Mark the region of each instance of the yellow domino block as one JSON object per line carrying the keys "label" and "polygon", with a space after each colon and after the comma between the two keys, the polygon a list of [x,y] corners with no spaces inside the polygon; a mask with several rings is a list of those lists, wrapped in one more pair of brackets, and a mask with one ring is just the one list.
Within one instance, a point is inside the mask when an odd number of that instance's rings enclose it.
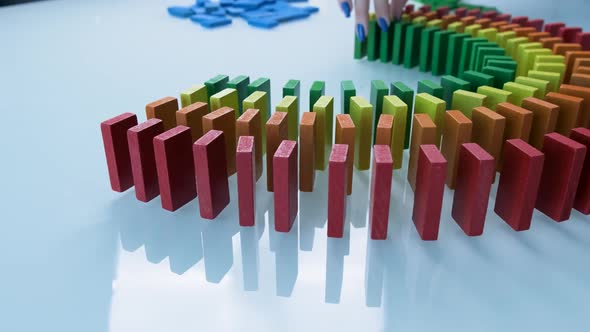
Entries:
{"label": "yellow domino block", "polygon": [[227,88],[215,94],[210,97],[210,108],[212,112],[223,107],[229,107],[236,111],[235,112],[236,118],[239,117],[239,107],[237,89]]}
{"label": "yellow domino block", "polygon": [[180,93],[181,104],[182,108],[188,106],[197,102],[202,102],[207,103],[209,102],[207,92],[207,87],[203,84],[199,84],[201,85],[196,85]]}
{"label": "yellow domino block", "polygon": [[358,170],[367,170],[370,168],[371,156],[371,152],[373,117],[373,107],[365,98],[358,96],[350,98],[350,114],[355,126],[355,165]]}
{"label": "yellow domino block", "polygon": [[384,96],[383,109],[382,114],[388,114],[393,116],[394,120],[392,134],[392,138],[390,144],[390,148],[394,163],[393,168],[398,169],[402,168],[404,144],[407,118],[408,107],[398,96]]}
{"label": "yellow domino block", "polygon": [[315,143],[315,149],[316,153],[315,158],[316,170],[325,170],[326,164],[327,156],[331,150],[333,127],[333,97],[325,96],[321,96],[316,102],[313,107],[313,112],[316,113],[316,124],[318,127]]}
{"label": "yellow domino block", "polygon": [[288,134],[289,140],[297,141],[298,139],[299,116],[298,101],[297,97],[288,95],[284,97],[281,101],[276,107],[276,111],[281,112],[287,112],[288,128]]}
{"label": "yellow domino block", "polygon": [[263,155],[266,151],[266,123],[268,119],[267,115],[269,114],[268,106],[267,102],[268,98],[267,93],[263,91],[255,91],[243,100],[243,110],[245,111],[249,109],[258,109],[260,114],[261,125],[262,137],[262,145],[263,143],[262,151]]}

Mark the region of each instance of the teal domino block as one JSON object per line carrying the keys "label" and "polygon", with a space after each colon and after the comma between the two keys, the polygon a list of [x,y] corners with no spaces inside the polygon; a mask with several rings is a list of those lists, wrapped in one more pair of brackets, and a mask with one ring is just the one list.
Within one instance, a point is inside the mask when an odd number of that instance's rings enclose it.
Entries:
{"label": "teal domino block", "polygon": [[470,35],[463,33],[458,33],[450,36],[449,39],[448,50],[446,58],[445,74],[448,75],[458,76],[458,71],[462,44],[465,39],[470,37]]}
{"label": "teal domino block", "polygon": [[432,62],[431,66],[433,75],[443,75],[445,71],[446,62],[446,58],[448,50],[449,38],[450,36],[455,34],[453,31],[445,30],[434,32],[433,43]]}
{"label": "teal domino block", "polygon": [[408,22],[399,21],[395,23],[394,32],[393,46],[392,51],[392,63],[398,65],[403,63],[405,45],[406,31],[411,24]]}
{"label": "teal domino block", "polygon": [[419,59],[419,48],[421,37],[421,33],[424,27],[418,24],[413,24],[406,29],[406,38],[405,42],[404,53],[403,66],[408,69],[414,68],[418,65]]}
{"label": "teal domino block", "polygon": [[513,61],[513,60],[510,56],[506,55],[499,56],[497,55],[487,55],[489,56],[484,56],[483,63],[484,67],[485,66],[487,65],[489,61]]}
{"label": "teal domino block", "polygon": [[364,58],[367,54],[367,43],[366,38],[363,42],[360,41],[355,32],[354,37],[354,59],[360,59]]}
{"label": "teal domino block", "polygon": [[372,80],[371,83],[370,103],[373,105],[373,118],[374,122],[373,127],[373,143],[376,136],[376,130],[378,121],[383,109],[383,101],[385,96],[388,95],[389,90],[387,86],[383,81],[379,80]]}
{"label": "teal domino block", "polygon": [[387,31],[380,31],[379,52],[379,58],[381,62],[386,63],[391,61],[392,55],[393,42],[394,30],[395,24],[390,24]]}
{"label": "teal domino block", "polygon": [[241,75],[234,78],[227,83],[227,87],[235,89],[237,91],[238,97],[239,114],[241,115],[243,112],[242,106],[243,101],[248,95],[248,86],[250,81],[248,76]]}
{"label": "teal domino block", "polygon": [[474,92],[481,86],[494,86],[494,76],[483,73],[469,70],[464,72],[461,76],[461,78],[469,82],[471,86],[471,91]]}
{"label": "teal domino block", "polygon": [[479,71],[483,68],[483,60],[486,55],[500,55],[505,54],[505,50],[499,47],[480,47],[477,51],[475,57],[475,61],[474,70]]}
{"label": "teal domino block", "polygon": [[485,66],[490,66],[502,68],[516,71],[517,66],[517,62],[513,60],[489,60]]}
{"label": "teal domino block", "polygon": [[494,83],[493,87],[500,89],[502,89],[505,83],[514,81],[515,75],[515,70],[511,70],[503,68],[495,67],[491,66],[487,66],[482,69],[482,73],[490,75],[494,77]]}
{"label": "teal domino block", "polygon": [[440,85],[442,86],[443,90],[443,100],[445,101],[448,108],[452,105],[452,101],[453,93],[458,90],[462,90],[471,91],[471,87],[469,82],[459,78],[449,75],[445,75],[441,77],[441,81]]}
{"label": "teal domino block", "polygon": [[283,95],[282,93],[283,98],[286,96],[293,96],[297,97],[297,109],[300,110],[300,103],[301,97],[300,90],[300,80],[290,79],[283,87]]}
{"label": "teal domino block", "polygon": [[369,20],[368,25],[367,48],[367,61],[376,61],[379,57],[379,53],[380,31],[381,31],[378,25],[376,20],[374,18]]}
{"label": "teal domino block", "polygon": [[229,81],[229,77],[226,75],[222,75],[220,74],[210,79],[205,82],[205,86],[207,87],[207,99],[210,100],[210,97],[215,94],[221,91],[227,87],[227,82]]}
{"label": "teal domino block", "polygon": [[443,90],[442,86],[436,83],[429,80],[419,80],[418,83],[417,89],[417,93],[427,93],[431,95],[440,99],[443,99]]}
{"label": "teal domino block", "polygon": [[341,114],[350,114],[350,98],[356,96],[356,90],[353,81],[347,80],[341,82],[341,105],[342,107]]}
{"label": "teal domino block", "polygon": [[484,38],[474,37],[464,38],[461,48],[460,59],[459,61],[458,72],[460,78],[460,74],[465,71],[468,70],[470,62],[472,48],[474,43],[479,42],[489,42]]}
{"label": "teal domino block", "polygon": [[474,70],[476,62],[477,56],[477,52],[480,48],[485,47],[497,47],[496,43],[491,42],[487,41],[485,42],[477,42],[473,43],[471,50],[470,58],[468,63],[467,64],[467,69],[465,70]]}
{"label": "teal domino block", "polygon": [[405,138],[404,141],[404,149],[408,149],[410,141],[410,131],[412,123],[413,113],[414,95],[414,91],[402,82],[393,82],[390,86],[390,94],[398,97],[407,105]]}
{"label": "teal domino block", "polygon": [[325,94],[325,82],[323,81],[314,81],[310,89],[309,96],[309,111],[312,112],[315,104],[319,98]]}
{"label": "teal domino block", "polygon": [[423,72],[427,72],[431,70],[433,49],[433,45],[434,33],[440,30],[439,28],[435,27],[430,27],[422,30],[419,54],[419,70]]}
{"label": "teal domino block", "polygon": [[267,107],[267,111],[266,118],[270,120],[271,108],[271,82],[269,78],[261,77],[252,82],[248,86],[248,96],[257,91],[266,92]]}

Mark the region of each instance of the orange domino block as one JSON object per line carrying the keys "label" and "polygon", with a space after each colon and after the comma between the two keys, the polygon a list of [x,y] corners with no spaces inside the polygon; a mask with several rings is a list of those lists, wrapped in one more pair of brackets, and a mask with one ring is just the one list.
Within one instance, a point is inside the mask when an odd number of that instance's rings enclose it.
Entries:
{"label": "orange domino block", "polygon": [[567,52],[580,51],[582,47],[578,44],[574,43],[557,43],[553,45],[553,53],[557,55],[561,55],[565,56]]}
{"label": "orange domino block", "polygon": [[178,104],[178,100],[173,97],[165,97],[161,99],[153,102],[146,105],[146,115],[147,119],[156,118],[162,120],[164,126],[164,130],[166,131],[175,127],[176,125],[176,113],[179,109]]}
{"label": "orange domino block", "polygon": [[463,114],[461,111],[451,110],[445,113],[445,120],[443,130],[443,138],[441,146],[441,153],[447,161],[446,185],[451,189],[455,188],[459,156],[459,152],[462,144],[467,143],[471,141],[473,125],[472,121]]}
{"label": "orange domino block", "polygon": [[533,113],[533,117],[529,139],[529,144],[541,151],[543,145],[544,137],[547,133],[554,132],[556,125],[559,112],[559,106],[535,97],[530,97],[523,99],[522,107],[532,112]]}
{"label": "orange domino block", "polygon": [[559,93],[560,93],[580,98],[584,99],[583,100],[577,122],[576,127],[588,127],[590,124],[590,87],[586,87],[574,85],[562,84],[559,89]]}
{"label": "orange domino block", "polygon": [[518,28],[521,26],[518,24],[506,24],[508,25],[503,25],[499,27],[499,32],[511,31],[516,28]]}
{"label": "orange domino block", "polygon": [[590,57],[588,58],[578,58],[575,60],[574,61],[574,68],[573,70],[574,72],[578,72],[579,68],[582,67],[586,67],[590,68]]}
{"label": "orange domino block", "polygon": [[544,38],[548,38],[551,37],[551,34],[547,32],[534,32],[529,34],[528,35],[529,41],[532,42],[540,42],[540,39]]}
{"label": "orange domino block", "polygon": [[505,21],[495,21],[490,24],[490,28],[493,28],[500,29],[500,27],[504,26],[509,24],[509,22]]}
{"label": "orange domino block", "polygon": [[435,12],[429,12],[422,15],[429,21],[433,20],[438,18],[438,14]]}
{"label": "orange domino block", "polygon": [[579,86],[584,87],[590,87],[590,75],[586,74],[577,73],[573,73],[570,78],[570,84]]}
{"label": "orange domino block", "polygon": [[455,15],[453,14],[450,14],[442,16],[441,21],[442,19],[441,28],[442,30],[446,30],[449,24],[450,24],[457,21],[458,19],[459,18]]}
{"label": "orange domino block", "polygon": [[203,117],[203,133],[205,134],[211,130],[218,130],[223,132],[224,134],[227,171],[228,177],[235,173],[236,169],[235,165],[236,141],[236,131],[235,110],[229,107],[223,107],[208,114]]}
{"label": "orange domino block", "polygon": [[582,105],[583,99],[576,97],[567,95],[560,93],[551,92],[546,95],[545,100],[560,107],[557,120],[555,131],[565,136],[569,136],[572,129],[576,127],[576,126]]}
{"label": "orange domino block", "polygon": [[355,127],[351,117],[347,114],[340,114],[336,116],[336,127],[335,140],[336,144],[344,144],[348,146],[347,158],[346,162],[347,172],[347,195],[351,195],[352,191],[353,170],[354,156],[355,134]]}
{"label": "orange domino block", "polygon": [[429,144],[437,145],[437,130],[436,126],[428,114],[415,114],[412,126],[412,129],[410,145],[410,153],[407,178],[413,191],[415,190],[416,178],[420,145]]}
{"label": "orange domino block", "polygon": [[473,25],[474,23],[477,19],[477,17],[473,16],[467,16],[460,19],[460,21],[465,24],[465,26]]}
{"label": "orange domino block", "polygon": [[260,111],[257,109],[247,109],[236,121],[236,138],[238,139],[242,136],[252,136],[254,139],[254,149],[255,171],[255,179],[258,180],[261,176],[263,172],[263,141],[260,115]]}
{"label": "orange domino block", "polygon": [[[575,66],[574,64],[574,71],[572,75],[573,77],[573,74],[577,74],[590,75],[590,66]],[[571,79],[570,82],[571,84]]]}
{"label": "orange domino block", "polygon": [[563,39],[560,37],[546,37],[548,38],[543,38],[539,39],[539,41],[542,45],[543,48],[547,48],[553,50],[554,45],[559,43],[563,43]]}
{"label": "orange domino block", "polygon": [[304,112],[300,121],[299,134],[300,155],[299,164],[299,190],[303,192],[312,192],[314,187],[315,175],[315,135],[318,134],[316,120],[316,112]]}
{"label": "orange domino block", "polygon": [[513,28],[515,29],[511,30],[515,32],[517,37],[528,37],[528,35],[537,31],[535,28],[531,27],[520,27],[518,28]]}
{"label": "orange domino block", "polygon": [[472,142],[476,143],[491,155],[495,160],[496,168],[497,168],[502,146],[504,142],[504,132],[506,124],[506,118],[486,107],[477,107],[473,109],[472,118],[473,125],[472,136]]}
{"label": "orange domino block", "polygon": [[274,112],[266,124],[266,144],[267,186],[267,191],[273,192],[273,157],[277,149],[283,140],[288,140],[288,119],[287,117],[288,113],[284,112]]}
{"label": "orange domino block", "polygon": [[565,59],[566,69],[564,77],[564,83],[569,83],[569,80],[573,71],[573,67],[576,60],[580,58],[589,58],[590,56],[590,51],[570,51],[572,52],[568,52],[565,54],[566,60]]}
{"label": "orange domino block", "polygon": [[393,125],[394,119],[392,115],[386,114],[381,114],[377,125],[376,134],[375,145],[389,145],[391,144],[393,129]]}
{"label": "orange domino block", "polygon": [[478,24],[481,25],[482,29],[484,29],[489,28],[491,23],[492,23],[491,19],[487,18],[480,18],[475,21],[474,24]]}
{"label": "orange domino block", "polygon": [[[504,141],[510,139],[520,139],[528,143],[529,140],[533,117],[533,113],[523,108],[507,102],[497,104],[496,110],[498,113],[506,118],[506,125],[504,133]],[[497,170],[499,171],[502,169],[503,159],[502,153],[500,153],[500,160],[497,164],[498,166]]]}
{"label": "orange domino block", "polygon": [[208,104],[201,102],[196,102],[181,109],[176,112],[176,124],[185,126],[190,128],[192,137],[193,143],[203,135],[202,119],[205,115],[209,113]]}

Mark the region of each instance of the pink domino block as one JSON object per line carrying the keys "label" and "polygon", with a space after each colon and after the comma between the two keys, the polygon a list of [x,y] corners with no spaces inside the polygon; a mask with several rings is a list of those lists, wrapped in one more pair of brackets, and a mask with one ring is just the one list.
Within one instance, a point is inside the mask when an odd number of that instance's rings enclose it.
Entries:
{"label": "pink domino block", "polygon": [[422,145],[419,152],[415,194],[413,212],[412,218],[418,233],[423,240],[436,240],[438,235],[443,198],[446,174],[447,162],[435,145]]}
{"label": "pink domino block", "polygon": [[431,11],[432,10],[432,6],[430,5],[424,5],[418,10],[421,11],[423,13],[427,13]]}
{"label": "pink domino block", "polygon": [[484,18],[488,18],[493,21],[498,14],[499,13],[493,10],[488,10],[490,11],[483,12],[481,17]]}
{"label": "pink domino block", "polygon": [[153,139],[155,157],[162,207],[169,211],[174,211],[186,204],[197,196],[195,177],[192,154],[192,138],[190,128],[185,126],[177,126],[157,136]]}
{"label": "pink domino block", "polygon": [[230,203],[229,188],[227,174],[226,150],[224,132],[217,130],[210,130],[193,144],[193,155],[199,203],[200,214],[202,218],[209,219],[214,219]]}
{"label": "pink domino block", "polygon": [[459,162],[454,196],[452,210],[452,216],[467,236],[478,236],[483,233],[485,220],[492,181],[495,174],[495,161],[493,157],[477,144],[473,143],[466,143],[461,146],[459,153]]}
{"label": "pink domino block", "polygon": [[298,159],[297,148],[297,141],[283,140],[277,149],[273,157],[273,166],[274,198],[275,230],[278,232],[289,232],[293,224],[298,211],[298,174],[297,163]]}
{"label": "pink domino block", "polygon": [[516,231],[521,231],[528,230],[530,227],[536,200],[538,193],[544,161],[544,154],[521,139],[512,139],[506,141],[503,148],[503,155],[504,167],[501,172],[496,198],[494,210],[502,219]]}
{"label": "pink domino block", "polygon": [[564,26],[564,27],[559,28],[557,35],[558,37],[562,37],[564,43],[574,43],[576,40],[576,36],[577,34],[582,32],[582,28],[578,27],[568,27]]}
{"label": "pink domino block", "polygon": [[574,208],[582,213],[586,215],[590,214],[590,152],[587,151],[590,149],[590,130],[586,128],[574,128],[570,134],[570,138],[579,143],[585,146],[587,150],[585,159],[574,202]]}
{"label": "pink domino block", "polygon": [[412,4],[409,4],[404,7],[404,12],[405,14],[409,14],[413,12],[415,8],[416,7]]}
{"label": "pink domino block", "polygon": [[526,26],[535,28],[538,31],[542,31],[544,23],[544,20],[542,19],[532,19],[534,20],[529,20],[526,25]]}
{"label": "pink domino block", "polygon": [[328,237],[340,238],[343,237],[346,206],[347,186],[347,172],[348,144],[334,144],[330,155],[329,162],[328,193]]}
{"label": "pink domino block", "polygon": [[450,8],[447,6],[441,6],[436,9],[437,16],[440,18],[449,14],[450,12]]}
{"label": "pink domino block", "polygon": [[159,195],[159,190],[157,172],[154,151],[153,138],[162,133],[165,130],[161,119],[153,118],[131,128],[127,132],[127,136],[130,154],[136,197],[139,201],[148,202]]}
{"label": "pink domino block", "polygon": [[473,8],[475,9],[468,10],[466,14],[466,16],[474,16],[478,18],[481,16],[481,10],[477,8]]}
{"label": "pink domino block", "polygon": [[581,45],[583,51],[589,51],[590,49],[590,33],[588,32],[580,32],[578,33],[577,33],[575,42]]}
{"label": "pink domino block", "polygon": [[239,214],[239,224],[242,226],[255,226],[255,186],[256,182],[255,165],[255,143],[254,136],[240,136],[237,147],[236,156],[237,182]]}
{"label": "pink domino block", "polygon": [[119,192],[123,192],[133,186],[133,177],[127,137],[127,130],[137,124],[137,118],[135,114],[129,113],[124,113],[101,123],[101,130],[108,170],[110,182],[112,190]]}
{"label": "pink domino block", "polygon": [[462,7],[455,9],[454,13],[459,19],[464,17],[467,16],[467,9],[463,7]]}
{"label": "pink domino block", "polygon": [[546,32],[549,32],[552,36],[557,37],[559,32],[560,28],[565,27],[565,24],[561,22],[554,22],[552,23],[547,23],[544,28],[545,33]]}
{"label": "pink domino block", "polygon": [[383,240],[387,238],[389,215],[392,178],[393,159],[392,158],[390,147],[386,145],[375,145],[373,148],[373,162],[371,178],[371,185],[369,213],[369,219],[371,230],[371,239],[379,240]]}
{"label": "pink domino block", "polygon": [[526,26],[528,21],[528,17],[526,16],[515,16],[517,17],[513,17],[511,23],[514,24],[518,24],[522,26]]}
{"label": "pink domino block", "polygon": [[541,178],[541,182],[536,202],[536,208],[554,220],[560,222],[569,219],[582,169],[586,153],[586,146],[555,132],[545,135],[543,146],[543,151],[545,155],[545,162]]}
{"label": "pink domino block", "polygon": [[498,22],[502,21],[509,22],[511,21],[511,15],[509,14],[498,14],[493,20],[494,22]]}

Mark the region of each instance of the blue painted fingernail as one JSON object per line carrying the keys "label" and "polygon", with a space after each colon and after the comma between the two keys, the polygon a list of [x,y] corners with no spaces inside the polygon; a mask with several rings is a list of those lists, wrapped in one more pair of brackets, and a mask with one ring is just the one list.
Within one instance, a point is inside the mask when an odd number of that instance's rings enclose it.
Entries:
{"label": "blue painted fingernail", "polygon": [[341,4],[341,8],[344,13],[345,17],[350,17],[350,11],[351,13],[350,5],[346,2],[342,2]]}
{"label": "blue painted fingernail", "polygon": [[388,24],[385,18],[381,17],[378,19],[378,23],[382,31],[385,32],[388,30]]}
{"label": "blue painted fingernail", "polygon": [[361,24],[357,24],[357,38],[358,38],[360,42],[364,42],[365,38],[365,34],[363,25]]}

